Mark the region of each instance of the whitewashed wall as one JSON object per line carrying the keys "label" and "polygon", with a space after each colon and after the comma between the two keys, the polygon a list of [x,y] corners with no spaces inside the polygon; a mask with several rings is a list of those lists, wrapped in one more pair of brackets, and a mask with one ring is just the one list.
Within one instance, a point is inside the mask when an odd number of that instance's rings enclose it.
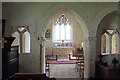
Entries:
{"label": "whitewashed wall", "polygon": [[[80,21],[81,23],[81,28],[83,29],[84,37],[84,42],[86,47],[85,50],[85,60],[86,58],[85,65],[85,69],[86,67],[85,74],[86,74],[85,77],[87,78],[92,76],[93,77],[94,77],[96,54],[96,36],[97,28],[102,18],[109,13],[115,10],[117,10],[117,3],[82,3],[76,2],[78,3],[3,3],[3,18],[7,20],[6,24],[6,28],[5,35],[8,36],[12,33],[12,31],[13,27],[20,26],[29,26],[31,35],[31,53],[29,54],[20,54],[20,71],[23,72],[39,72],[40,66],[40,49],[39,47],[41,42],[39,41],[41,40],[37,40],[37,37],[43,35],[43,32],[46,30],[43,28],[47,27],[45,25],[50,18],[53,14],[61,9],[67,8],[75,12],[82,21]],[[35,32],[36,34],[33,33]],[[83,24],[85,25],[82,25]]]}
{"label": "whitewashed wall", "polygon": [[[118,15],[117,11],[113,11],[115,12],[112,12],[102,18],[104,19],[101,20],[101,24],[100,22],[97,35],[97,52],[96,50],[97,56],[101,53],[101,45],[100,47],[101,43],[101,39],[102,33],[105,31],[103,30],[110,29],[118,29]],[[119,48],[117,52],[119,53],[109,55],[105,55],[103,58],[104,63],[105,62],[108,62],[108,65],[112,67],[113,67],[112,61],[114,57],[115,58],[119,60],[120,60],[119,55],[120,55],[119,50]],[[120,34],[118,34],[118,39],[120,35]],[[119,43],[120,43],[120,42],[119,41]],[[119,46],[118,45],[118,47],[119,47]]]}

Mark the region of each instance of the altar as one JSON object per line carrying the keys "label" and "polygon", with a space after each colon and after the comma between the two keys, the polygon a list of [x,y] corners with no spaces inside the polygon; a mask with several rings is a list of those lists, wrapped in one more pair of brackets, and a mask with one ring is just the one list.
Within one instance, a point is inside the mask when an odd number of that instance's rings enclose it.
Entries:
{"label": "altar", "polygon": [[73,47],[71,46],[56,46],[58,47],[54,47],[53,50],[53,55],[59,55],[72,54]]}

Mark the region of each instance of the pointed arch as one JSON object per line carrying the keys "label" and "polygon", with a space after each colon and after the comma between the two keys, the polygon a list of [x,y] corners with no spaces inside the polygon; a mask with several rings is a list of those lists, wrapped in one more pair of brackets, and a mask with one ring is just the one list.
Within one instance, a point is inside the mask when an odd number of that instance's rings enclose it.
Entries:
{"label": "pointed arch", "polygon": [[101,44],[102,52],[103,56],[105,54],[109,54],[109,44],[110,46],[109,41],[109,35],[106,33],[103,34],[101,40],[102,38],[101,42],[102,40]]}
{"label": "pointed arch", "polygon": [[23,33],[22,36],[22,52],[25,53],[30,53],[30,33],[27,31]]}
{"label": "pointed arch", "polygon": [[101,11],[99,13],[95,18],[92,25],[95,29],[95,31],[96,35],[94,36],[97,36],[100,24],[101,24],[102,19],[105,19],[103,18],[109,14],[113,13],[113,12],[117,11],[118,8],[116,4],[113,5],[115,6],[112,5],[105,8]]}
{"label": "pointed arch", "polygon": [[[84,53],[85,59],[85,68],[86,68],[84,72],[85,72],[85,75],[84,75],[86,79],[89,75],[87,74],[89,74],[88,67],[89,69],[88,62],[88,51],[87,50],[89,49],[87,49],[89,45],[88,39],[89,35],[88,29],[85,22],[81,16],[80,17],[80,13],[79,16],[75,11],[70,9],[71,8],[62,8],[62,9],[58,6],[55,7],[46,13],[53,13],[51,14],[45,14],[50,16],[48,17],[49,16],[44,16],[45,19],[43,19],[43,22],[46,18],[47,19],[45,25],[41,25],[43,26],[40,25],[43,23],[40,22],[38,26],[40,26],[42,27],[42,32],[38,33],[43,35],[40,35],[41,38],[41,36],[44,37],[45,35],[45,33],[47,29],[50,29],[47,27],[54,25],[52,24],[53,18],[53,17],[56,18],[54,17],[58,18],[56,17],[61,14],[65,11],[66,16],[70,17],[68,18],[74,17],[72,18],[76,19],[79,24],[79,28],[80,27],[83,34],[83,42],[81,43],[84,43],[84,51],[85,55]],[[78,9],[76,6],[75,9]],[[38,31],[40,30],[38,29],[37,29]],[[54,10],[57,9],[56,11]],[[52,11],[54,12],[51,12]]]}
{"label": "pointed arch", "polygon": [[118,37],[116,33],[112,35],[112,54],[118,53]]}

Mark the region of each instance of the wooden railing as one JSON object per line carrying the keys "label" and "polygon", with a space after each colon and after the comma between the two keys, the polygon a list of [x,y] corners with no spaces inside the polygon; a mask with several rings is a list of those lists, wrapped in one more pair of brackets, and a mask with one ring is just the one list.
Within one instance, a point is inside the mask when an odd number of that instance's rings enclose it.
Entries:
{"label": "wooden railing", "polygon": [[[51,60],[51,59],[58,60],[59,57],[62,57],[67,56],[69,60],[79,60],[81,56],[82,58],[83,56],[83,54],[66,54],[58,55],[60,54],[56,55],[46,55],[46,59]],[[74,57],[76,58],[74,59],[72,59],[71,56]]]}

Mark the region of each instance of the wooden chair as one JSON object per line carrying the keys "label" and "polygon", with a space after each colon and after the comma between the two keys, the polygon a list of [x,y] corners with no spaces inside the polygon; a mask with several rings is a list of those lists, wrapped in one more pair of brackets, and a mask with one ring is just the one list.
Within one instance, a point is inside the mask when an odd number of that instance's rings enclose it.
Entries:
{"label": "wooden chair", "polygon": [[50,68],[49,61],[47,59],[45,65],[45,70],[48,75],[49,78],[50,76]]}

